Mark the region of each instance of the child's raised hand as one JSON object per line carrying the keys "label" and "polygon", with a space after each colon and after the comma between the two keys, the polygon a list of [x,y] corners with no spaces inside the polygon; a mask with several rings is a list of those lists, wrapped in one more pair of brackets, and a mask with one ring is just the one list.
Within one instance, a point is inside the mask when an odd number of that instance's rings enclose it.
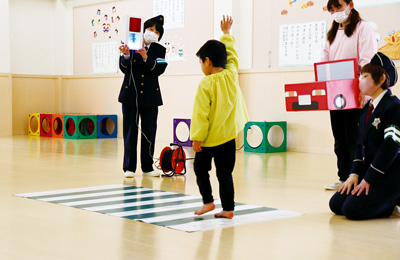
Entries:
{"label": "child's raised hand", "polygon": [[226,16],[224,15],[222,20],[221,21],[221,29],[224,34],[229,34],[233,23],[233,20],[231,16]]}

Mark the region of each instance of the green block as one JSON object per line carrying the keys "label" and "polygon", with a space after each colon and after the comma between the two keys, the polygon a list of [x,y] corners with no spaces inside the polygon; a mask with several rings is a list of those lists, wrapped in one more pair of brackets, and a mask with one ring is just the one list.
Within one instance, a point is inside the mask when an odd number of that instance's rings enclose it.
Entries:
{"label": "green block", "polygon": [[97,115],[64,115],[64,137],[70,139],[93,139],[97,138]]}
{"label": "green block", "polygon": [[[249,122],[245,125],[244,132],[244,151],[248,152],[267,153],[286,152],[287,148],[287,121],[279,121],[277,122]],[[253,147],[249,145],[247,139],[248,131],[253,125],[259,127],[262,133],[263,137],[262,141],[259,146]],[[268,137],[268,133],[275,125],[281,128],[283,132],[283,140],[279,147],[272,146],[269,142]]]}

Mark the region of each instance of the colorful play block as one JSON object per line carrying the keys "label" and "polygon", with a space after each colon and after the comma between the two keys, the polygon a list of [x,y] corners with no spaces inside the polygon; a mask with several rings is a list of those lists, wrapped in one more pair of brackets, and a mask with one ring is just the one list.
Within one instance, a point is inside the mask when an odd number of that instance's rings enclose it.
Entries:
{"label": "colorful play block", "polygon": [[53,136],[52,135],[52,123],[51,125],[52,119],[52,114],[42,114],[41,112],[40,117],[40,136],[49,137]]}
{"label": "colorful play block", "polygon": [[[244,132],[244,151],[246,152],[269,153],[286,152],[287,148],[287,122],[283,121],[279,121],[277,122],[249,122],[245,125]],[[260,144],[256,147],[252,147],[248,142],[248,131],[252,131],[251,127],[257,127],[261,130],[262,136],[262,140]],[[272,145],[268,139],[270,130],[277,127],[281,130],[283,135],[283,139],[281,143],[277,145]]]}
{"label": "colorful play block", "polygon": [[51,123],[52,129],[52,137],[59,138],[64,138],[64,115],[62,114],[53,114]]}
{"label": "colorful play block", "polygon": [[35,136],[40,136],[40,113],[30,113],[28,116],[28,135]]}
{"label": "colorful play block", "polygon": [[315,82],[291,84],[285,84],[285,93],[286,111],[301,111],[324,110],[341,110],[358,108],[359,104],[358,97],[360,92],[358,84],[357,66],[355,58],[335,61],[314,63],[315,78]]}
{"label": "colorful play block", "polygon": [[117,115],[113,114],[115,115],[97,115],[97,138],[116,138],[117,136]]}
{"label": "colorful play block", "polygon": [[[174,143],[182,146],[186,146],[190,147],[192,146],[192,142],[190,139],[190,129],[191,119],[183,119],[175,118],[177,119],[173,119],[173,137]],[[188,131],[187,139],[181,140],[178,138],[177,133],[177,129],[178,127],[181,123],[185,125],[187,127]],[[186,138],[185,136],[184,138]]]}
{"label": "colorful play block", "polygon": [[90,139],[97,138],[97,115],[64,115],[64,137],[71,139]]}

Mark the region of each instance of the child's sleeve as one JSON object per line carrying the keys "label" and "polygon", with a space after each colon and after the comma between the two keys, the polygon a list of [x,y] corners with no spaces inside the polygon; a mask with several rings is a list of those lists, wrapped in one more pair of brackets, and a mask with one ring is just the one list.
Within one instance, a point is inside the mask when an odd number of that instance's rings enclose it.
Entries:
{"label": "child's sleeve", "polygon": [[130,54],[129,58],[125,58],[125,55],[121,55],[120,58],[119,67],[121,71],[125,74],[129,74],[130,72],[130,66],[131,68],[130,60],[133,54],[133,53],[130,49]]}
{"label": "child's sleeve", "polygon": [[236,48],[235,39],[231,34],[223,34],[225,35],[221,36],[220,41],[226,46],[227,56],[227,60],[226,69],[236,74],[238,74],[239,64],[239,60]]}
{"label": "child's sleeve", "polygon": [[207,139],[209,126],[210,100],[210,95],[206,88],[205,89],[206,84],[205,82],[207,77],[200,82],[195,98],[192,116],[190,130],[190,139],[193,141],[200,141],[202,142]]}
{"label": "child's sleeve", "polygon": [[156,59],[155,60],[151,57],[148,57],[146,62],[145,63],[146,68],[151,71],[152,75],[157,77],[164,73],[168,64],[165,59],[165,49],[166,48],[162,47],[158,54]]}
{"label": "child's sleeve", "polygon": [[399,156],[400,146],[400,106],[396,106],[396,109],[393,109],[387,113],[395,120],[386,124],[384,131],[384,141],[378,150],[374,158],[365,175],[364,179],[371,185],[377,182],[385,173],[391,166],[396,157]]}
{"label": "child's sleeve", "polygon": [[350,173],[351,174],[356,174],[361,178],[365,177],[364,176],[364,174],[363,170],[364,166],[362,154],[362,148],[361,139],[359,138],[356,149],[355,158],[352,163],[352,167]]}

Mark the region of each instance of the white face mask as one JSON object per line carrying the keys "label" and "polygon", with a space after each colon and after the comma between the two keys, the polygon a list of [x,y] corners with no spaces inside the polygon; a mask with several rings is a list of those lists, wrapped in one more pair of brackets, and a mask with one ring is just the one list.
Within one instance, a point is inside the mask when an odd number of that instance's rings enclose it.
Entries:
{"label": "white face mask", "polygon": [[149,30],[145,30],[144,37],[145,42],[147,43],[158,42],[159,36],[155,33]]}
{"label": "white face mask", "polygon": [[350,9],[348,5],[345,10],[340,12],[336,12],[332,14],[332,15],[334,19],[337,23],[341,24],[347,21],[348,18],[350,14]]}
{"label": "white face mask", "polygon": [[380,86],[381,85],[376,85],[373,79],[369,73],[364,74],[360,75],[359,80],[359,88],[361,92],[365,95],[372,95]]}

